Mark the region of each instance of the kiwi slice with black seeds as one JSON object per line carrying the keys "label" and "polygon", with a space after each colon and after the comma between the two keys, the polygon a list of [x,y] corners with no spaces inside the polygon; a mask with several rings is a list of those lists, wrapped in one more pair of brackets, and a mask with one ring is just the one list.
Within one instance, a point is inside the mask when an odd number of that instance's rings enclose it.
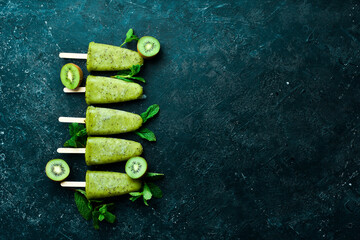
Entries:
{"label": "kiwi slice with black seeds", "polygon": [[147,169],[147,163],[145,159],[141,157],[133,157],[128,160],[125,166],[125,170],[129,177],[133,179],[137,179],[141,177],[146,173]]}
{"label": "kiwi slice with black seeds", "polygon": [[60,77],[63,84],[66,88],[73,89],[77,88],[81,83],[83,79],[83,73],[80,67],[75,64],[71,63],[68,63],[63,66],[61,70]]}
{"label": "kiwi slice with black seeds", "polygon": [[142,57],[146,59],[151,58],[158,54],[160,50],[160,45],[159,41],[155,38],[150,36],[145,36],[141,38],[140,38],[137,44],[137,49],[139,53]]}
{"label": "kiwi slice with black seeds", "polygon": [[62,181],[66,178],[67,178],[70,172],[70,169],[68,164],[62,159],[53,159],[48,162],[45,169],[46,174],[51,180],[56,181]]}

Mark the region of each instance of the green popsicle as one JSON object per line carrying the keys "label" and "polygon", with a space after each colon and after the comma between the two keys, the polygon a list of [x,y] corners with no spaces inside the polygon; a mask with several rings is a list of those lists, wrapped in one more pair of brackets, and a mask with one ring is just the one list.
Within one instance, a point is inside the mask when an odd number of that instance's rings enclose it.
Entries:
{"label": "green popsicle", "polygon": [[86,171],[86,184],[85,188],[87,199],[97,199],[101,198],[112,197],[126,194],[132,192],[141,190],[142,183],[141,181],[132,179],[125,173],[112,172],[100,171]]}
{"label": "green popsicle", "polygon": [[107,135],[116,134],[134,131],[142,126],[143,121],[140,115],[119,110],[89,106],[86,112],[86,121],[85,119],[86,126],[86,130],[89,135]]}
{"label": "green popsicle", "polygon": [[139,156],[143,153],[143,148],[141,144],[137,142],[129,140],[119,139],[114,138],[94,137],[88,137],[86,145],[85,160],[87,165],[92,165],[105,164],[117,162],[127,160],[132,157]]}
{"label": "green popsicle", "polygon": [[142,86],[136,83],[126,82],[122,80],[111,78],[106,77],[94,76],[89,75],[87,78],[86,83],[85,100],[88,105],[95,104],[101,104],[122,102],[129,101],[141,98],[143,93],[143,89]]}
{"label": "green popsicle", "polygon": [[133,51],[128,49],[115,46],[90,42],[87,55],[87,69],[90,73],[90,71],[112,71],[125,70],[129,68],[134,65],[143,65],[143,59],[138,52]]}

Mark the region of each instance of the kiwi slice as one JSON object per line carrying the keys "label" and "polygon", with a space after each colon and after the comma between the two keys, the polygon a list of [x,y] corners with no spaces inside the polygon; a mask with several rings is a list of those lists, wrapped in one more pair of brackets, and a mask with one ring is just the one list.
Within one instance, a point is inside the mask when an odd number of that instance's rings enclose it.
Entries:
{"label": "kiwi slice", "polygon": [[77,88],[81,83],[83,79],[83,73],[80,67],[72,63],[68,63],[63,66],[61,70],[60,77],[63,84],[66,88],[73,89]]}
{"label": "kiwi slice", "polygon": [[160,50],[160,44],[158,40],[153,37],[149,36],[145,36],[141,38],[140,38],[137,44],[137,49],[139,53],[142,57],[146,59],[154,57]]}
{"label": "kiwi slice", "polygon": [[45,169],[46,174],[51,180],[56,181],[61,181],[68,177],[69,173],[70,173],[70,169],[68,165],[64,160],[60,159],[53,159],[48,162]]}
{"label": "kiwi slice", "polygon": [[147,163],[145,159],[141,157],[133,157],[128,160],[125,166],[125,170],[129,177],[133,179],[137,179],[141,177],[146,173],[147,169]]}

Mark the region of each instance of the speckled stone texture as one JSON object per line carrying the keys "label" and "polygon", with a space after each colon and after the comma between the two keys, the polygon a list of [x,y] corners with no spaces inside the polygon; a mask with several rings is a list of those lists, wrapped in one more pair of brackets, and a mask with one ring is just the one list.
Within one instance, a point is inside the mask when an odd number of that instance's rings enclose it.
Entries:
{"label": "speckled stone texture", "polygon": [[[94,0],[30,1],[0,0],[0,223],[0,239],[256,239],[359,239],[360,225],[360,178],[359,174],[360,86],[359,66],[360,54],[360,4],[358,0],[280,1],[247,0],[143,1]],[[147,61],[140,74],[148,81],[144,86],[148,98],[144,100],[107,106],[141,114],[151,104],[158,103],[161,107],[161,114],[146,126],[156,133],[158,140],[155,144],[144,141],[132,133],[118,136],[142,142],[151,171],[165,172],[166,178],[159,183],[164,193],[163,199],[150,201],[150,208],[139,202],[131,203],[126,196],[116,200],[116,224],[103,223],[99,231],[93,230],[92,223],[84,220],[77,211],[73,198],[73,192],[49,180],[43,171],[48,160],[63,157],[71,167],[70,180],[84,180],[86,169],[124,171],[124,163],[87,168],[83,156],[62,155],[55,152],[68,139],[68,126],[57,121],[58,116],[85,116],[86,105],[83,94],[67,95],[63,93],[59,75],[62,65],[71,61],[57,58],[59,52],[86,52],[90,41],[115,45],[122,44],[126,31],[132,27],[139,36],[152,35],[161,41],[161,53],[155,60]],[[80,65],[87,76],[85,61],[72,61]],[[136,42],[124,46],[136,50]],[[107,76],[111,73],[96,73]]]}

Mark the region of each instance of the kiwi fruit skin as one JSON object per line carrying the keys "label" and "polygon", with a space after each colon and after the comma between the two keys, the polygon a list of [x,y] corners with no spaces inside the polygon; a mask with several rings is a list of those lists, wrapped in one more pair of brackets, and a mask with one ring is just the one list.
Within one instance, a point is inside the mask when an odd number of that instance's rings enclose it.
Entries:
{"label": "kiwi fruit skin", "polygon": [[[60,77],[62,82],[65,87],[70,89],[74,89],[80,86],[82,82],[83,78],[83,72],[81,68],[77,65],[72,63],[68,63],[63,66],[60,73]],[[75,83],[71,83],[67,78],[69,70],[70,71],[77,71],[77,75],[75,72]],[[71,70],[69,69],[70,67],[71,69]]]}
{"label": "kiwi fruit skin", "polygon": [[[147,170],[147,163],[145,159],[141,157],[132,157],[134,158],[130,158],[126,163],[125,167],[125,171],[130,178],[134,179],[138,179],[145,175],[145,174]],[[140,169],[134,169],[135,164],[139,164],[140,165]]]}
{"label": "kiwi fruit skin", "polygon": [[[160,45],[159,41],[155,38],[150,36],[142,36],[144,37],[140,38],[137,44],[137,50],[140,55],[145,59],[150,59],[154,57],[159,53],[160,49]],[[143,49],[146,47],[143,45],[147,43],[145,42],[150,42],[153,44],[158,45],[154,47],[156,48],[151,49],[152,52],[148,53],[148,54],[144,52],[147,50]]]}
{"label": "kiwi fruit skin", "polygon": [[[57,182],[62,181],[68,177],[70,173],[70,169],[67,163],[62,159],[51,159],[47,164],[45,168],[45,172],[46,174],[49,178],[50,179]],[[58,170],[63,171],[57,175],[58,174],[53,171],[60,171]]]}

